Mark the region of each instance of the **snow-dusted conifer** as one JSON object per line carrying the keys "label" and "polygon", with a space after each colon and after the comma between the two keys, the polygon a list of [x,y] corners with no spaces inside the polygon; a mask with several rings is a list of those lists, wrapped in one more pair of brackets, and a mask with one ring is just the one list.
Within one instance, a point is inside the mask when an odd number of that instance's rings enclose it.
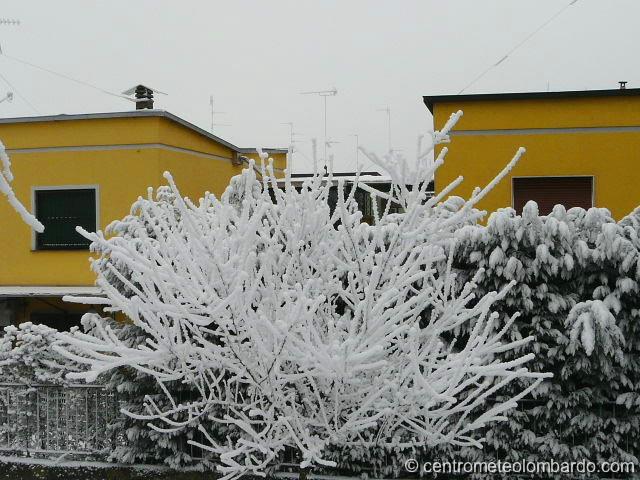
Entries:
{"label": "snow-dusted conifer", "polygon": [[[637,440],[640,422],[638,395],[640,384],[639,372],[638,286],[640,267],[637,213],[617,223],[606,209],[566,209],[558,204],[548,216],[539,215],[536,204],[530,201],[519,216],[510,208],[497,211],[490,217],[487,226],[466,226],[457,233],[459,247],[454,265],[463,277],[483,272],[477,284],[480,294],[498,289],[516,280],[516,284],[495,306],[506,323],[514,310],[522,312],[507,335],[513,340],[532,335],[536,340],[525,347],[505,352],[505,359],[516,358],[525,351],[533,351],[537,354],[530,369],[555,373],[554,377],[544,382],[520,408],[507,413],[508,421],[493,425],[487,432],[487,448],[483,451],[467,449],[461,452],[468,459],[488,461],[498,459],[517,461],[522,458],[544,461],[551,457],[558,461],[577,461],[586,458],[596,461],[637,461],[640,445]],[[515,382],[505,389],[515,394],[522,386]]]}
{"label": "snow-dusted conifer", "polygon": [[[128,413],[149,422],[159,432],[174,432],[206,416],[241,433],[221,442],[203,428],[204,440],[198,445],[217,456],[225,479],[248,473],[261,474],[289,447],[299,451],[301,468],[335,464],[324,456],[330,445],[365,447],[379,445],[401,449],[427,444],[481,445],[474,432],[499,419],[542,380],[543,374],[529,372],[524,366],[533,354],[514,355],[509,362],[502,361],[503,355],[530,342],[531,337],[505,340],[515,315],[500,328],[496,328],[497,314],[492,312],[493,303],[505,298],[512,283],[479,297],[474,292],[482,271],[457,292],[455,275],[451,270],[454,230],[480,217],[473,207],[496,182],[462,202],[442,202],[459,180],[429,200],[425,189],[447,152],[444,148],[433,165],[427,165],[425,152],[412,171],[394,155],[381,159],[368,155],[391,175],[394,184],[388,194],[357,183],[351,191],[339,183],[337,207],[331,211],[327,202],[331,184],[318,175],[296,191],[288,175],[282,188],[274,179],[271,166],[262,166],[262,181],[249,167],[220,199],[208,194],[196,205],[180,197],[170,175],[166,175],[177,203],[158,203],[152,197],[138,200],[129,238],[82,232],[104,256],[96,263],[97,283],[108,297],[80,299],[126,315],[147,337],[144,344],[132,346],[120,340],[110,326],[95,319],[96,327],[89,335],[76,332],[68,337],[70,358],[91,365],[90,373],[76,375],[89,381],[106,371],[125,365],[154,377],[170,401],[161,405],[149,397],[146,414]],[[388,207],[375,213],[374,225],[363,223],[352,194],[358,186],[402,206],[404,213],[390,215]],[[197,391],[196,399],[177,399],[165,385],[180,381]],[[522,386],[498,403],[485,402],[516,380]],[[434,135],[434,145],[446,140],[461,111]],[[464,338],[454,335],[465,324],[470,325]],[[519,159],[520,150],[503,174]],[[110,278],[103,271],[107,261]]]}
{"label": "snow-dusted conifer", "polygon": [[65,384],[70,382],[64,377],[68,372],[86,370],[86,365],[72,362],[55,351],[52,347],[60,342],[57,330],[43,325],[35,325],[26,321],[18,326],[10,325],[4,328],[4,334],[0,339],[0,376],[4,382],[27,385],[38,384]]}

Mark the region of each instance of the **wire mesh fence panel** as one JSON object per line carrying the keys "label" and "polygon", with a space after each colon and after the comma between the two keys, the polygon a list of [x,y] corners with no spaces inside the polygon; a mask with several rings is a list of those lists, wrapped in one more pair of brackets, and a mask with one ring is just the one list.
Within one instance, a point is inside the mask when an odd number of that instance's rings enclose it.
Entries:
{"label": "wire mesh fence panel", "polygon": [[108,432],[108,427],[119,414],[119,402],[115,394],[98,385],[65,386],[53,385],[40,385],[0,384],[0,450],[27,452],[46,452],[101,453],[106,452],[115,446],[115,442],[123,441]]}

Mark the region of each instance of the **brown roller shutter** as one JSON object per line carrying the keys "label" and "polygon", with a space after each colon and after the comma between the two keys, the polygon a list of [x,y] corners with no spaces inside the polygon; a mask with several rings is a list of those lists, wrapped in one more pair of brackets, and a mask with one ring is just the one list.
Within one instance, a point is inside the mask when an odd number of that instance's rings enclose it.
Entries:
{"label": "brown roller shutter", "polygon": [[592,207],[593,177],[530,177],[526,178],[513,178],[513,206],[519,215],[527,201],[532,200],[537,202],[540,214],[547,215],[556,204],[563,204],[565,208],[580,207],[587,209]]}

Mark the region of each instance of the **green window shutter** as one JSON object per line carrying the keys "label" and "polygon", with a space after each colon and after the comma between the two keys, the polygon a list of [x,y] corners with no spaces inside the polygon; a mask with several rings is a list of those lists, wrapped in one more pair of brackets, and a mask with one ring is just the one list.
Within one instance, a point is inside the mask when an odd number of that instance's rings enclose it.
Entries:
{"label": "green window shutter", "polygon": [[90,242],[76,232],[75,227],[80,226],[89,231],[94,231],[96,227],[96,189],[68,189],[66,190],[36,190],[35,197],[36,216],[45,227],[45,232],[36,235],[36,246],[37,250],[54,249],[87,249]]}

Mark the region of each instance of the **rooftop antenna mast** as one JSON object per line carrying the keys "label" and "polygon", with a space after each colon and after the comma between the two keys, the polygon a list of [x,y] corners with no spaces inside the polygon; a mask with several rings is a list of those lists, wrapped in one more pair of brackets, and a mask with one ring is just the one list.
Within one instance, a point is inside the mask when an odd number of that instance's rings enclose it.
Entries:
{"label": "rooftop antenna mast", "polygon": [[[334,173],[334,169],[333,160],[334,159],[333,155],[330,155],[329,158],[329,168],[332,173]],[[340,143],[339,141],[327,140],[326,145],[328,147],[332,147],[332,145]],[[325,169],[326,171],[326,167],[325,165]]]}
{"label": "rooftop antenna mast", "polygon": [[313,94],[321,96],[323,98],[324,110],[324,162],[326,168],[327,158],[327,147],[329,146],[327,134],[327,97],[332,96],[336,96],[338,92],[334,86],[332,89],[328,90],[317,91],[299,92],[304,95]]}
{"label": "rooftop antenna mast", "polygon": [[390,106],[386,106],[388,107],[382,109],[378,109],[378,111],[385,112],[387,115],[387,120],[388,140],[388,151],[390,154],[393,150],[392,151],[391,140],[391,111]]}
{"label": "rooftop antenna mast", "polygon": [[283,122],[280,124],[284,125],[288,125],[290,130],[290,143],[291,145],[295,145],[296,141],[295,137],[301,135],[300,133],[295,131],[293,122]]}
{"label": "rooftop antenna mast", "polygon": [[218,115],[222,114],[223,115],[228,113],[226,112],[220,111],[216,111],[214,108],[214,102],[213,95],[210,95],[210,107],[211,123],[210,130],[212,134],[214,131],[214,127],[217,126],[231,126],[231,124],[223,124],[215,123],[215,115],[218,114]]}
{"label": "rooftop antenna mast", "polygon": [[288,166],[290,172],[293,172],[293,155],[296,149],[295,147],[296,143],[296,138],[294,137],[301,135],[301,134],[295,131],[293,122],[283,122],[280,124],[289,126],[290,134],[290,152],[291,154],[290,159],[290,163]]}

